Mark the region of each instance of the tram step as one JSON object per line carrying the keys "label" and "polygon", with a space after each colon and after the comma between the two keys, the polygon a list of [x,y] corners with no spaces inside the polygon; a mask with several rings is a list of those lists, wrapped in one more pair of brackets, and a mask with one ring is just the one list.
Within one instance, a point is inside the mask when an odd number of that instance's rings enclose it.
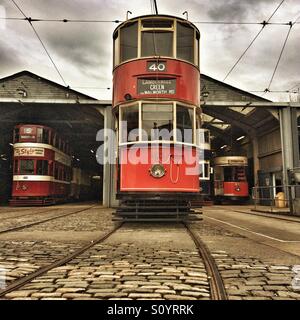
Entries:
{"label": "tram step", "polygon": [[128,212],[137,213],[145,213],[143,212],[152,213],[162,213],[160,214],[166,213],[171,214],[184,213],[188,213],[192,211],[190,210],[171,210],[155,209],[149,210],[149,208],[143,208],[135,210],[129,209],[117,209],[116,212],[119,213],[124,213]]}
{"label": "tram step", "polygon": [[118,207],[122,209],[155,209],[167,208],[168,209],[187,209],[190,207],[184,206],[166,206],[168,205],[163,206],[159,206],[143,205],[122,205]]}
{"label": "tram step", "polygon": [[143,216],[147,215],[152,216],[150,215],[160,216],[158,215],[162,216],[164,215],[171,216],[183,215],[187,215],[190,213],[188,212],[154,212],[150,211],[152,212],[116,212],[112,214],[121,216],[132,215],[138,215]]}
{"label": "tram step", "polygon": [[149,218],[141,217],[137,217],[135,218],[131,217],[127,218],[123,217],[113,217],[112,219],[113,221],[132,222],[193,222],[200,221],[203,219],[199,217],[188,216],[184,217],[180,217],[176,218],[172,217],[147,217]]}
{"label": "tram step", "polygon": [[36,199],[32,200],[28,199],[13,199],[9,201],[9,205],[12,206],[46,206],[55,204],[55,201],[53,200],[40,200]]}

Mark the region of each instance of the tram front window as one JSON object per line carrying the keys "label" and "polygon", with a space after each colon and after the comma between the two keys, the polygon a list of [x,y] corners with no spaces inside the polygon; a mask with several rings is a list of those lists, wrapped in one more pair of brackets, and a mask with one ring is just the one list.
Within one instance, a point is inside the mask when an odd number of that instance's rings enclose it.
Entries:
{"label": "tram front window", "polygon": [[173,55],[173,32],[168,32],[162,31],[164,32],[152,30],[150,31],[143,31],[142,34],[141,57],[150,56],[163,56],[172,57]]}
{"label": "tram front window", "polygon": [[142,109],[142,126],[143,132],[142,141],[158,141],[156,140],[168,141],[173,140],[173,137],[171,136],[173,129],[173,104],[164,104],[160,105],[152,104],[143,104]]}
{"label": "tram front window", "polygon": [[189,26],[185,24],[179,23],[177,23],[177,58],[181,59],[194,63],[194,29]]}
{"label": "tram front window", "polygon": [[194,109],[188,108],[183,106],[177,105],[176,117],[177,119],[177,141],[189,143],[193,143],[194,141],[194,133],[193,135],[194,129]]}
{"label": "tram front window", "polygon": [[231,182],[237,182],[246,181],[245,168],[246,167],[224,167],[224,181]]}
{"label": "tram front window", "polygon": [[139,140],[139,109],[138,105],[134,105],[136,106],[122,107],[121,110],[121,142],[123,143],[130,142],[134,142]]}
{"label": "tram front window", "polygon": [[34,160],[20,160],[20,174],[25,174],[27,175],[34,174]]}

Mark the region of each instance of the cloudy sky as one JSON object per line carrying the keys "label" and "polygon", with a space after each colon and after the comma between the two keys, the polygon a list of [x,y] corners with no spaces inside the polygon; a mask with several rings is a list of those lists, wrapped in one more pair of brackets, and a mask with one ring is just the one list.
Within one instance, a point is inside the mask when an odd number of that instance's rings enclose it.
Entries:
{"label": "cloudy sky", "polygon": [[[112,22],[100,23],[75,23],[35,22],[34,26],[51,55],[67,84],[80,91],[101,99],[111,99],[111,91],[103,88],[111,87],[112,75],[112,33],[117,24]],[[151,14],[150,0],[15,0],[26,15],[33,18],[56,19],[124,20],[128,9],[133,13],[130,17],[147,14]],[[0,19],[0,78],[23,70],[27,70],[62,84],[62,82],[27,21],[7,20]],[[222,81],[227,73],[261,28],[261,25],[198,24],[201,34],[201,72]],[[184,11],[188,11],[190,21],[217,21],[261,22],[268,19],[282,0],[157,0],[159,13],[181,16]],[[264,90],[269,83],[290,26],[276,25],[267,25],[247,53],[227,79],[227,83],[248,91]],[[300,24],[295,24],[292,29],[276,73],[270,89],[278,91],[287,90],[300,82]],[[300,15],[300,0],[285,0],[270,22],[294,22]],[[10,0],[0,0],[0,17],[23,17]],[[288,101],[293,95],[277,92],[279,93],[269,93],[264,97],[279,101]],[[101,89],[81,89],[77,87],[95,87]]]}

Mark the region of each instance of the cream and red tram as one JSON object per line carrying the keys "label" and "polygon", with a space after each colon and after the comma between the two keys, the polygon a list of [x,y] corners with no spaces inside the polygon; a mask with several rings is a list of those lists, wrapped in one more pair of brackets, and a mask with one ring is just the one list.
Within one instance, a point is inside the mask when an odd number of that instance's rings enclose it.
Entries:
{"label": "cream and red tram", "polygon": [[87,193],[90,184],[89,177],[79,168],[72,168],[72,160],[69,142],[58,134],[53,129],[46,126],[33,124],[21,124],[14,127],[13,148],[13,177],[11,205],[47,205],[52,204],[70,199],[79,199],[82,193]]}
{"label": "cream and red tram", "polygon": [[216,201],[225,199],[232,200],[243,200],[247,199],[249,194],[247,178],[246,169],[248,165],[248,161],[247,157],[241,156],[225,156],[214,158],[214,194]]}
{"label": "cream and red tram", "polygon": [[[116,126],[118,130],[118,171],[117,195],[118,199],[139,202],[147,199],[158,200],[170,199],[175,204],[180,198],[181,204],[195,197],[199,194],[199,138],[196,132],[200,127],[200,117],[201,113],[200,102],[199,43],[200,34],[197,28],[191,23],[186,20],[171,16],[159,15],[153,16],[143,16],[131,19],[123,23],[114,31],[113,110],[116,117]],[[185,147],[187,152],[182,152]]]}

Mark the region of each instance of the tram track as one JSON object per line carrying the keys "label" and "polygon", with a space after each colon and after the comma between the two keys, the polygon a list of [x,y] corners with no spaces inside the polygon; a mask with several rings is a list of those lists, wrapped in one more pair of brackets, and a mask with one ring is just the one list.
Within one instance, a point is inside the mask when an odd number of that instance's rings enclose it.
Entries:
{"label": "tram track", "polygon": [[57,260],[50,264],[40,268],[26,276],[23,277],[15,281],[9,285],[4,289],[0,290],[0,298],[13,291],[17,290],[33,280],[38,277],[44,274],[53,269],[61,266],[67,263],[83,253],[91,248],[97,244],[101,243],[117,231],[124,223],[120,223],[114,228],[105,234],[96,239],[91,241],[85,245],[78,249],[72,253],[62,258]]}
{"label": "tram track", "polygon": [[212,300],[227,300],[227,295],[223,281],[214,259],[209,250],[205,244],[194,231],[188,223],[183,222],[184,225],[195,244],[197,248],[199,254],[203,260],[208,276],[210,285],[211,297]]}
{"label": "tram track", "polygon": [[10,216],[2,218],[1,217],[1,222],[5,221],[10,220],[16,219],[28,216],[32,216],[46,213],[59,210],[61,208],[53,208],[46,210],[42,211],[27,213],[20,215],[14,216]]}
{"label": "tram track", "polygon": [[[97,206],[97,204],[95,205],[90,206],[87,208],[85,208],[71,212],[66,213],[56,216],[44,219],[30,223],[22,225],[9,228],[2,230],[0,230],[0,235],[3,234],[10,232],[18,231],[24,229],[29,228],[33,226],[48,222],[53,220],[69,216],[74,214],[83,212],[88,210],[92,208]],[[51,210],[57,210],[57,208],[53,209]]]}
{"label": "tram track", "polygon": [[[238,213],[246,214],[256,216],[269,218],[277,220],[281,220],[285,221],[292,222],[300,223],[300,219],[297,220],[297,217],[291,215],[279,213],[278,214],[278,216],[275,216],[277,213],[271,212],[266,212],[254,211],[248,212],[250,211],[244,211],[241,209],[230,209],[230,211]],[[219,206],[214,206],[218,209],[224,209],[223,207]],[[294,220],[290,219],[288,218],[295,218]]]}
{"label": "tram track", "polygon": [[[64,265],[88,250],[107,239],[123,226],[126,222],[120,222],[118,225],[103,235],[85,244],[80,248],[60,259],[58,259],[19,279],[14,281],[5,288],[0,291],[0,298],[11,292],[18,290],[36,278],[42,276],[53,269]],[[208,278],[210,289],[210,295],[212,300],[227,300],[227,296],[223,281],[213,257],[207,247],[192,228],[190,224],[184,222],[182,223],[197,249],[199,255],[203,262]],[[88,210],[90,208],[86,208],[80,211]],[[66,215],[74,214],[75,212],[69,213]]]}

